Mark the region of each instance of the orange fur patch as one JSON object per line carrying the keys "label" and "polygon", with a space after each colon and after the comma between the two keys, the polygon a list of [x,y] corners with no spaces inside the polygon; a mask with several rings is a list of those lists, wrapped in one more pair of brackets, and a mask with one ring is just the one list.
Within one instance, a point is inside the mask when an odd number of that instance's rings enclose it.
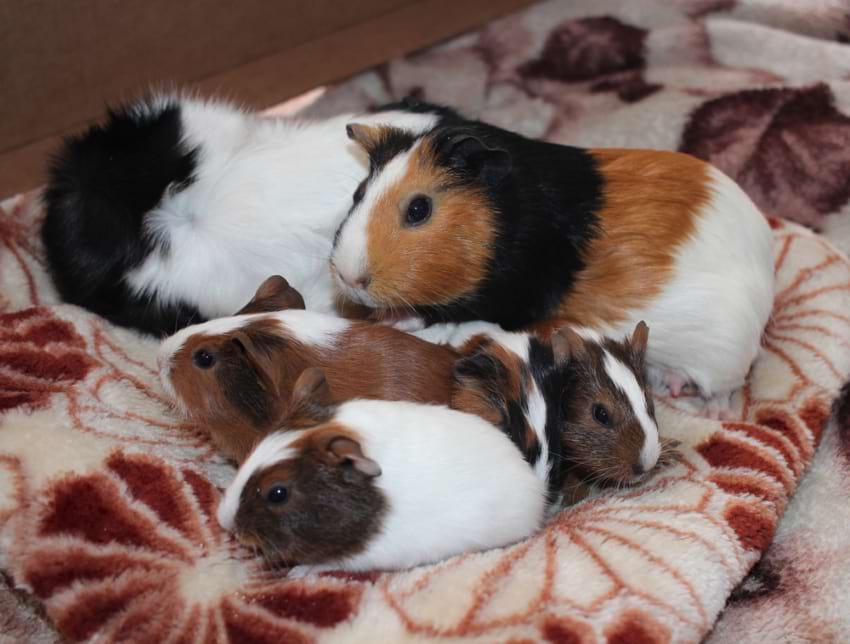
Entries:
{"label": "orange fur patch", "polygon": [[686,154],[664,151],[613,149],[589,150],[605,180],[603,207],[598,213],[602,233],[590,243],[583,256],[586,267],[576,278],[575,285],[561,303],[557,315],[573,324],[589,326],[626,320],[628,310],[641,307],[658,295],[673,276],[673,265],[677,249],[694,233],[697,220],[710,199],[709,165]]}
{"label": "orange fur patch", "polygon": [[[437,305],[446,304],[474,291],[486,275],[488,266],[493,254],[496,221],[485,198],[474,188],[450,188],[451,178],[447,170],[437,165],[429,141],[425,139],[411,151],[406,174],[378,198],[371,213],[368,226],[369,294],[383,305],[392,308],[403,307],[410,302],[422,305]],[[430,220],[419,226],[406,228],[403,223],[407,206],[414,195],[426,195],[431,198],[433,211]]]}

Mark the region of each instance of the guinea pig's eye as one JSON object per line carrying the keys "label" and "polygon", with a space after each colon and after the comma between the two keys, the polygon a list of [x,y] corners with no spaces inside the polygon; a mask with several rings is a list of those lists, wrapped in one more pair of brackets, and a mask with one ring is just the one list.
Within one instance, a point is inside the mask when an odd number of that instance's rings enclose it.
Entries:
{"label": "guinea pig's eye", "polygon": [[604,405],[598,403],[594,403],[591,410],[594,420],[600,424],[607,427],[611,424],[610,414]]}
{"label": "guinea pig's eye", "polygon": [[274,483],[267,491],[265,496],[267,503],[274,505],[279,505],[284,503],[288,497],[288,491],[285,485],[281,483]]}
{"label": "guinea pig's eye", "polygon": [[416,226],[421,224],[428,220],[432,211],[432,203],[430,198],[424,195],[420,195],[413,198],[408,205],[405,217],[405,223],[409,226]]}
{"label": "guinea pig's eye", "polygon": [[216,360],[215,356],[212,353],[205,349],[199,349],[193,353],[193,363],[198,367],[202,369],[209,369],[215,364]]}

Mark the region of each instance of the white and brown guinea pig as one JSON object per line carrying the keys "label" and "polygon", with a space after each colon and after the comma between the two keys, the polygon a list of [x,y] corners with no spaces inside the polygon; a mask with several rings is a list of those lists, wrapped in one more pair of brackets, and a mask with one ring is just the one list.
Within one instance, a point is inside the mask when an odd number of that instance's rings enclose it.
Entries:
{"label": "white and brown guinea pig", "polygon": [[298,426],[314,425],[306,429],[291,429],[288,425],[264,438],[245,460],[223,498],[216,515],[221,526],[235,533],[244,544],[257,546],[270,558],[303,565],[290,575],[337,568],[351,571],[404,569],[466,552],[508,545],[532,535],[543,521],[546,492],[544,483],[530,469],[513,443],[500,431],[481,418],[441,406],[394,401],[356,400],[334,404],[320,369],[309,369],[300,376],[293,390],[292,416],[299,418]]}
{"label": "white and brown guinea pig", "polygon": [[715,168],[689,155],[665,151],[579,148],[533,140],[479,121],[454,121],[418,135],[391,128],[350,123],[348,135],[363,146],[371,158],[371,172],[355,193],[353,207],[337,232],[331,262],[340,289],[346,297],[376,309],[413,309],[427,324],[443,321],[488,320],[513,331],[554,317],[597,330],[610,337],[622,337],[644,319],[654,330],[649,355],[654,381],[677,395],[685,382],[694,383],[705,397],[726,396],[743,383],[771,309],[773,290],[772,236],[764,217],[737,184]]}
{"label": "white and brown guinea pig", "polygon": [[452,407],[477,414],[493,423],[512,439],[538,476],[546,480],[552,501],[564,493],[567,480],[580,480],[606,486],[634,485],[645,480],[656,468],[672,459],[674,443],[659,436],[651,390],[646,376],[645,363],[649,328],[641,321],[631,335],[618,340],[603,337],[589,329],[575,329],[565,326],[545,339],[526,332],[508,332],[485,322],[435,325],[416,333],[430,341],[451,343],[462,357],[455,363]]}
{"label": "white and brown guinea pig", "polygon": [[209,431],[217,447],[225,456],[240,461],[263,434],[274,429],[286,409],[292,386],[301,372],[308,367],[322,367],[339,398],[371,398],[448,404],[451,394],[451,376],[456,354],[450,347],[435,345],[395,329],[370,322],[349,320],[303,309],[303,301],[282,277],[274,276],[263,283],[252,300],[237,315],[187,327],[162,342],[157,360],[163,385],[185,415]]}

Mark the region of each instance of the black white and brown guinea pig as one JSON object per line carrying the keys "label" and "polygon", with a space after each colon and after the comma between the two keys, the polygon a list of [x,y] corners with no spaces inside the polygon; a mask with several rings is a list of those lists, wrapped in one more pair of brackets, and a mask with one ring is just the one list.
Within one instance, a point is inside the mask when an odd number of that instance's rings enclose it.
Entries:
{"label": "black white and brown guinea pig", "polygon": [[546,498],[545,484],[526,463],[514,444],[500,431],[482,418],[442,406],[397,401],[357,400],[334,404],[320,370],[308,369],[297,380],[290,407],[304,429],[287,429],[269,434],[249,455],[224,495],[216,515],[221,526],[235,533],[244,544],[258,547],[271,559],[300,564],[290,575],[333,569],[354,571],[403,569],[467,552],[508,545],[532,535],[543,523]]}
{"label": "black white and brown guinea pig", "polygon": [[654,469],[674,459],[675,443],[659,436],[651,390],[646,377],[645,360],[649,330],[644,322],[639,323],[631,335],[619,340],[604,337],[588,329],[561,328],[545,340],[527,332],[507,332],[491,323],[438,324],[416,333],[429,341],[450,343],[461,355],[454,368],[455,387],[450,406],[479,415],[493,423],[511,438],[539,477],[546,481],[552,501],[565,492],[566,481],[575,479],[602,485],[632,485],[643,481]]}
{"label": "black white and brown guinea pig", "polygon": [[271,274],[284,274],[303,295],[310,310],[332,311],[336,294],[327,264],[334,233],[347,212],[352,193],[369,170],[365,153],[345,137],[345,124],[355,118],[370,124],[385,123],[415,132],[431,128],[452,110],[410,102],[385,106],[373,114],[336,116],[322,121],[297,117],[263,118],[226,102],[158,93],[109,110],[103,122],[65,140],[52,159],[45,196],[46,214],[42,235],[53,280],[64,301],[82,306],[118,324],[154,334],[171,333],[188,324],[231,314],[250,297],[258,283]]}
{"label": "black white and brown guinea pig", "polygon": [[284,278],[275,275],[261,284],[251,301],[235,315],[187,327],[162,342],[158,356],[161,381],[184,415],[208,431],[219,450],[226,456],[240,462],[260,437],[277,426],[286,409],[292,388],[299,374],[308,367],[321,367],[340,399],[367,398],[449,404],[452,388],[452,370],[458,354],[450,347],[434,344],[385,325],[342,318],[304,309],[303,300]]}
{"label": "black white and brown guinea pig", "polygon": [[371,172],[355,192],[352,208],[336,234],[331,265],[345,297],[373,308],[415,312],[426,323],[482,319],[516,330],[554,317],[598,330],[607,337],[622,337],[643,319],[654,329],[648,357],[653,381],[677,396],[687,382],[723,406],[746,377],[772,306],[773,282],[772,238],[768,223],[739,186],[717,169],[689,155],[665,151],[614,149],[584,149],[534,140],[478,121],[453,121],[419,134],[365,124],[349,124],[347,131],[371,156]]}

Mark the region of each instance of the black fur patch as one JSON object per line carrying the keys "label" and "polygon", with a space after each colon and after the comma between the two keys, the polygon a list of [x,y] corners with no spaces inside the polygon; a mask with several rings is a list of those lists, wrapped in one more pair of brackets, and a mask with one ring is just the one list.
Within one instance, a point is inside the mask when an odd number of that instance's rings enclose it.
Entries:
{"label": "black fur patch", "polygon": [[149,297],[134,295],[123,281],[127,272],[136,267],[152,252],[168,252],[143,233],[144,216],[160,202],[166,190],[177,192],[193,183],[198,149],[184,149],[180,106],[174,103],[154,108],[127,107],[109,112],[105,123],[91,127],[80,135],[67,138],[52,160],[44,199],[47,211],[42,233],[52,278],[63,299],[102,315],[114,323],[151,333],[171,333],[185,325],[203,320],[197,309],[184,302],[163,306]]}
{"label": "black fur patch", "polygon": [[[535,140],[477,121],[439,125],[427,135],[434,140],[439,165],[452,169],[459,183],[479,188],[489,201],[498,223],[494,257],[485,279],[476,290],[453,304],[437,307],[419,307],[418,311],[428,323],[447,321],[485,320],[498,323],[511,331],[550,316],[560,303],[564,294],[571,289],[575,275],[585,267],[580,254],[597,233],[598,219],[596,214],[603,203],[603,180],[592,157],[583,149]],[[493,173],[475,163],[472,173],[459,168],[451,142],[473,136],[492,152]]]}
{"label": "black fur patch", "polygon": [[370,177],[367,183],[375,173],[379,172],[388,162],[397,156],[411,149],[416,141],[420,137],[409,131],[393,127],[382,128],[382,135],[377,145],[369,151],[370,165]]}
{"label": "black fur patch", "polygon": [[550,494],[557,494],[562,488],[571,465],[569,455],[564,453],[561,438],[561,402],[565,394],[573,385],[576,374],[569,368],[569,364],[560,365],[556,364],[551,346],[532,336],[529,342],[529,365],[532,376],[546,404],[547,414],[545,426],[545,434],[549,451],[550,472],[548,483]]}

